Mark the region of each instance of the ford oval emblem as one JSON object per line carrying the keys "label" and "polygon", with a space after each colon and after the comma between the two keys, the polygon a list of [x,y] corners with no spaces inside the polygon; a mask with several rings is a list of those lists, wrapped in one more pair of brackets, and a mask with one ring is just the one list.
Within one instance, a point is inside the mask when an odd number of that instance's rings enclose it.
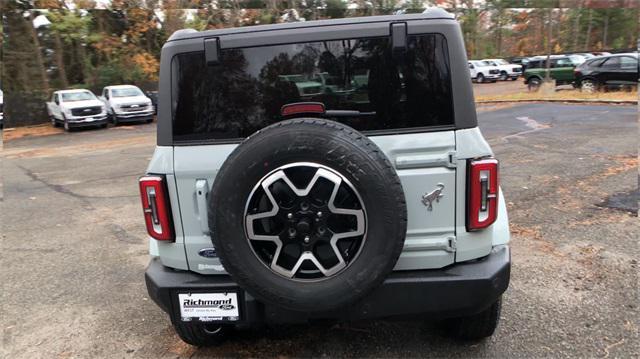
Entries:
{"label": "ford oval emblem", "polygon": [[215,248],[204,248],[199,250],[198,254],[203,257],[208,258],[216,258],[217,256]]}
{"label": "ford oval emblem", "polygon": [[235,306],[231,304],[222,304],[224,305],[220,305],[218,308],[222,310],[231,310],[235,308]]}

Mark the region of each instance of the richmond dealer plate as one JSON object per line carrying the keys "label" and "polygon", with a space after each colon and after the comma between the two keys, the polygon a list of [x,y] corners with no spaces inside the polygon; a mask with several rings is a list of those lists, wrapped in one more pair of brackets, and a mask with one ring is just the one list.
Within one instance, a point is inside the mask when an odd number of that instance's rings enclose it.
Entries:
{"label": "richmond dealer plate", "polygon": [[193,320],[206,322],[213,321],[236,321],[240,319],[239,311],[238,294],[235,292],[223,292],[218,293],[182,293],[178,294],[178,299],[182,321],[193,321]]}

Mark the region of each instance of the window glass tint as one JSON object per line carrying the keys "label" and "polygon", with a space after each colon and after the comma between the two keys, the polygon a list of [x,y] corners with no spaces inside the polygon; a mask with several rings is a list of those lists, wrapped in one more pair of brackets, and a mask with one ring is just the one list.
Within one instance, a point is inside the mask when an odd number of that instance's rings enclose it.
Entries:
{"label": "window glass tint", "polygon": [[542,60],[531,60],[533,61],[529,61],[528,65],[527,63],[527,68],[538,68],[545,67],[543,62],[545,62]]}
{"label": "window glass tint", "polygon": [[592,67],[597,67],[601,65],[605,59],[596,59],[589,62],[588,61],[588,65]]}
{"label": "window glass tint", "polygon": [[392,56],[388,38],[354,39],[221,50],[221,64],[206,67],[203,52],[181,54],[174,58],[174,69],[177,73],[177,86],[173,88],[174,117],[173,132],[175,141],[243,138],[264,127],[283,119],[280,112],[283,105],[301,102],[322,102],[327,110],[326,117],[342,122],[361,131],[403,129],[430,126],[445,126],[454,124],[448,55],[444,36],[437,34],[408,36],[408,51],[400,56]]}
{"label": "window glass tint", "polygon": [[628,57],[624,56],[626,57],[621,57],[621,68],[627,70],[636,70],[638,67],[638,59],[637,59],[630,57]]}
{"label": "window glass tint", "polygon": [[143,95],[140,89],[133,87],[129,87],[131,88],[114,88],[111,90],[113,98],[114,97],[128,97],[141,96]]}
{"label": "window glass tint", "polygon": [[602,66],[603,68],[612,69],[619,69],[620,67],[620,57],[611,57],[604,62]]}
{"label": "window glass tint", "polygon": [[559,58],[561,59],[553,60],[552,61],[552,67],[557,67],[555,68],[564,67],[569,67],[574,66],[574,64],[571,59],[567,58]]}
{"label": "window glass tint", "polygon": [[71,102],[78,101],[91,100],[95,99],[95,97],[92,92],[84,91],[80,92],[63,93],[62,98],[64,102]]}

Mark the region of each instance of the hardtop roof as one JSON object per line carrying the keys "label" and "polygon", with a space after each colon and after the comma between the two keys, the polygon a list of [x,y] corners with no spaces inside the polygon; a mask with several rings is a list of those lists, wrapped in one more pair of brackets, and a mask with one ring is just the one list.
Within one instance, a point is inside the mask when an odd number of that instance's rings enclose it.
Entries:
{"label": "hardtop roof", "polygon": [[167,41],[173,41],[193,38],[222,36],[225,35],[247,33],[269,31],[291,29],[297,29],[315,27],[338,25],[344,25],[362,23],[408,21],[441,19],[454,20],[454,16],[441,8],[430,8],[419,14],[388,15],[376,16],[356,17],[322,20],[317,20],[297,22],[263,25],[239,27],[201,31],[197,31],[193,29],[184,29],[174,32]]}

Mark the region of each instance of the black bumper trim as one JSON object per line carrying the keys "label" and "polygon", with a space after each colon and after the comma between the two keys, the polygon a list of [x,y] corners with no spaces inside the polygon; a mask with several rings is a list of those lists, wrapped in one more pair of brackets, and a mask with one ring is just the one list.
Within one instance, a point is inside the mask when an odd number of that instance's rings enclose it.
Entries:
{"label": "black bumper trim", "polygon": [[68,125],[70,128],[91,127],[96,126],[100,126],[104,125],[108,123],[108,118],[106,117],[103,119],[86,122],[74,122],[70,120],[67,121]]}
{"label": "black bumper trim", "polygon": [[180,320],[176,293],[230,290],[240,291],[242,300],[241,320],[237,325],[247,325],[264,322],[287,323],[305,322],[316,319],[352,320],[391,317],[414,317],[418,316],[440,318],[463,316],[477,313],[487,308],[501,296],[508,286],[510,275],[510,251],[508,246],[495,246],[489,255],[479,260],[454,264],[442,269],[394,272],[372,293],[354,305],[329,312],[297,312],[258,302],[249,295],[244,293],[228,275],[215,275],[207,276],[185,271],[177,271],[163,266],[156,257],[151,261],[145,275],[147,288],[150,296],[161,308],[175,319]]}
{"label": "black bumper trim", "polygon": [[131,122],[137,122],[149,120],[154,118],[154,116],[152,112],[151,114],[129,115],[120,115],[116,114],[115,116],[120,123]]}

